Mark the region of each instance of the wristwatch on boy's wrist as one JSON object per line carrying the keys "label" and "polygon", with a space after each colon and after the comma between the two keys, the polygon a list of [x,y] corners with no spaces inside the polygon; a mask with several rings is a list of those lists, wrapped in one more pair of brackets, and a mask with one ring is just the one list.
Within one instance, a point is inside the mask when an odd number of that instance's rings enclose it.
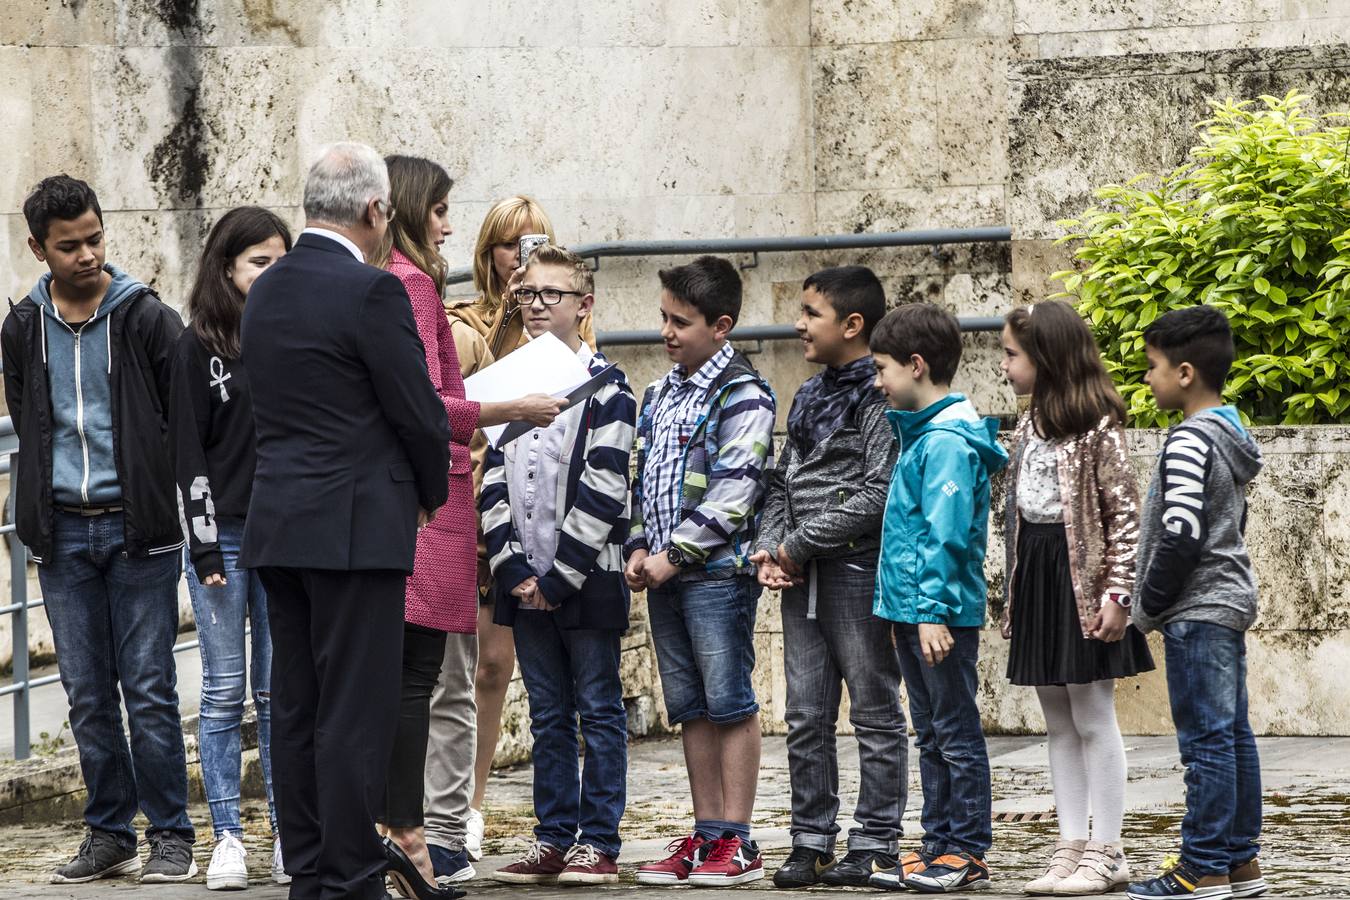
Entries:
{"label": "wristwatch on boy's wrist", "polygon": [[1107,594],[1107,599],[1123,609],[1129,610],[1133,604],[1131,596],[1127,593],[1112,591]]}
{"label": "wristwatch on boy's wrist", "polygon": [[683,568],[688,564],[689,560],[682,550],[677,547],[672,546],[666,550],[666,555],[669,562],[677,568]]}

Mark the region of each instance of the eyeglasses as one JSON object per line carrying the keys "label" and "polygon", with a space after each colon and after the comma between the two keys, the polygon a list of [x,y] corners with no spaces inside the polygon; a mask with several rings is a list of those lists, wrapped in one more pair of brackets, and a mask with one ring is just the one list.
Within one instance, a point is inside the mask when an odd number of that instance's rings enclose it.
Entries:
{"label": "eyeglasses", "polygon": [[527,288],[519,288],[514,291],[514,297],[518,305],[525,307],[533,305],[534,299],[538,298],[545,306],[553,306],[559,303],[564,295],[582,295],[584,292],[574,291],[565,291],[549,288],[535,291]]}

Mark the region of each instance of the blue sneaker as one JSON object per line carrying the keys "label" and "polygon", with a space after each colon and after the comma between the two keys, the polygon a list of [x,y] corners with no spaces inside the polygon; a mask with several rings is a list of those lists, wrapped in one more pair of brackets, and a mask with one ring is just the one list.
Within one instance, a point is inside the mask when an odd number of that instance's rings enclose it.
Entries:
{"label": "blue sneaker", "polygon": [[434,844],[427,844],[437,882],[442,885],[463,882],[474,878],[476,873],[470,862],[466,851],[462,849],[456,852]]}
{"label": "blue sneaker", "polygon": [[1130,884],[1126,896],[1132,900],[1157,900],[1161,898],[1195,898],[1199,900],[1230,900],[1234,896],[1227,874],[1203,876],[1183,860],[1176,860],[1174,864],[1168,865],[1173,861],[1168,860],[1159,876],[1146,881]]}

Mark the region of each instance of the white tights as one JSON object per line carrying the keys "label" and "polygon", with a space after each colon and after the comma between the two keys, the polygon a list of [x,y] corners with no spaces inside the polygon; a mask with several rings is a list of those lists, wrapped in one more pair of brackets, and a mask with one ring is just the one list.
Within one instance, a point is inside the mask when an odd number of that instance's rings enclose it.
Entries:
{"label": "white tights", "polygon": [[[1063,840],[1091,840],[1106,843],[1119,842],[1123,815],[1126,780],[1126,759],[1114,707],[1115,680],[1108,679],[1083,685],[1040,686],[1036,688],[1047,725],[1049,760],[1060,835]],[[1091,829],[1089,833],[1089,810],[1091,814]]]}

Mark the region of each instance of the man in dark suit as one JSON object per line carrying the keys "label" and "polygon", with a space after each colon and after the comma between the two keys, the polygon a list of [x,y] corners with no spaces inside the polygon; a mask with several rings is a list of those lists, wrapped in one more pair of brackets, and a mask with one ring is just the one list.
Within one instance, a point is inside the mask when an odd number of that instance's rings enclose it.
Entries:
{"label": "man in dark suit", "polygon": [[240,562],[259,571],[266,589],[273,646],[271,752],[282,849],[292,900],[383,899],[385,856],[374,826],[374,812],[381,808],[398,711],[406,575],[412,572],[417,529],[446,501],[450,437],[445,409],[432,386],[408,298],[397,277],[363,263],[376,250],[392,214],[386,165],[370,147],[338,143],[327,148],[308,174],[303,201],[308,225],[292,249],[253,284],[242,323],[242,359],[253,387],[257,440],[256,470]]}

